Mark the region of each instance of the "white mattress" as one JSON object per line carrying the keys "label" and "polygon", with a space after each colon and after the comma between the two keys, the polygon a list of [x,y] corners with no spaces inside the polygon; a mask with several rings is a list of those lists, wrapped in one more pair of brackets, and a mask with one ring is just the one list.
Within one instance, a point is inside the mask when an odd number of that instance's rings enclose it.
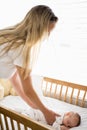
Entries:
{"label": "white mattress", "polygon": [[[73,105],[60,101],[56,99],[54,99],[47,97],[45,97],[41,99],[46,106],[55,111],[61,114],[68,111],[73,111],[78,112],[81,116],[81,125],[79,127],[73,128],[71,129],[74,130],[87,130],[87,108],[83,108]],[[3,105],[12,109],[21,111],[28,110],[30,107],[18,96],[10,96],[12,95],[6,97],[1,100],[0,101],[0,105]]]}

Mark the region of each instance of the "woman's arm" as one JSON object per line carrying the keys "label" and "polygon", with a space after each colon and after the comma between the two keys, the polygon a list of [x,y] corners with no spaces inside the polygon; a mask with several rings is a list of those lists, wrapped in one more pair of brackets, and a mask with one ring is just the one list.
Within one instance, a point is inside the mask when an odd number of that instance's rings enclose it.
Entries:
{"label": "woman's arm", "polygon": [[[32,80],[30,75],[25,80],[22,74],[21,74],[21,68],[17,66],[17,71],[19,75],[20,81],[21,81],[22,88],[27,97],[29,97],[29,98],[35,105],[38,106],[38,109],[42,110],[44,106],[42,103],[40,103],[40,100],[39,97],[37,95],[33,87],[33,89]],[[39,101],[37,102],[37,100]],[[39,103],[40,103],[40,104]]]}
{"label": "woman's arm", "polygon": [[32,85],[32,82],[30,74],[26,79],[24,79],[22,74],[21,73],[21,68],[17,66],[16,65],[17,69],[21,83],[23,90],[26,96],[31,100],[33,104],[36,104],[34,105],[38,107],[37,108],[41,110],[45,116],[46,120],[47,120],[48,124],[52,124],[55,120],[56,115],[59,115],[45,107],[44,105],[40,100]]}
{"label": "woman's arm", "polygon": [[14,87],[15,90],[18,95],[30,106],[35,109],[37,109],[37,105],[36,107],[35,104],[32,103],[30,99],[26,96],[23,90],[23,88],[20,81],[19,76],[19,74],[17,72],[16,70],[16,72],[10,79],[11,82],[13,87]]}

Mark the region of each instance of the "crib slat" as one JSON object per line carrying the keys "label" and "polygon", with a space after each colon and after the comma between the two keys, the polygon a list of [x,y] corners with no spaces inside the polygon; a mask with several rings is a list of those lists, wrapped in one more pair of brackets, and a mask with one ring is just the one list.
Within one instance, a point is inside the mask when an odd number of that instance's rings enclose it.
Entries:
{"label": "crib slat", "polygon": [[9,130],[8,121],[7,122],[7,118],[4,114],[5,126],[6,124],[6,130]]}
{"label": "crib slat", "polygon": [[46,82],[45,93],[46,96],[47,94],[47,90],[48,82]]}
{"label": "crib slat", "polygon": [[54,94],[55,99],[56,97],[57,89],[57,85],[56,83]]}
{"label": "crib slat", "polygon": [[0,118],[1,130],[4,130],[4,124],[3,126],[2,116],[0,114]]}
{"label": "crib slat", "polygon": [[80,90],[78,90],[78,93],[76,99],[76,104],[75,102],[76,106],[78,104],[78,100],[80,92]]}
{"label": "crib slat", "polygon": [[81,107],[85,106],[84,105],[84,103],[86,95],[86,91],[85,90],[83,97],[81,104]]}
{"label": "crib slat", "polygon": [[4,127],[2,123],[1,124],[1,130],[4,130]]}
{"label": "crib slat", "polygon": [[72,90],[70,98],[70,103],[72,103],[72,99],[74,91],[74,88],[72,88]]}
{"label": "crib slat", "polygon": [[27,128],[28,127],[24,126],[24,130],[27,130]]}
{"label": "crib slat", "polygon": [[50,95],[48,96],[51,96],[52,86],[52,82],[50,85],[50,94],[49,92]]}
{"label": "crib slat", "polygon": [[60,94],[59,95],[59,99],[61,99],[61,97],[63,85],[61,85]]}
{"label": "crib slat", "polygon": [[66,101],[67,94],[68,90],[68,86],[67,86],[65,94],[64,101]]}
{"label": "crib slat", "polygon": [[14,123],[12,119],[10,117],[10,119],[12,130],[15,130]]}
{"label": "crib slat", "polygon": [[20,125],[19,121],[18,123],[17,121],[18,130],[21,130]]}

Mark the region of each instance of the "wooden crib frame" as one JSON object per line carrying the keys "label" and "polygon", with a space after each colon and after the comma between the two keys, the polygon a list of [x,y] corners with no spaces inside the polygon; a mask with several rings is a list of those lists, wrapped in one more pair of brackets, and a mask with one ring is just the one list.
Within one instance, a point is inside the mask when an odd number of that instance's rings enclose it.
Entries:
{"label": "wooden crib frame", "polygon": [[[43,77],[42,83],[41,85],[44,97],[45,96],[46,96],[58,99],[59,100],[63,100],[61,101],[67,102],[71,104],[77,105],[81,107],[87,107],[86,105],[87,101],[86,102],[87,98],[86,100],[87,94],[87,86],[77,84],[69,82],[59,80],[51,78],[45,77]],[[5,123],[6,129],[6,130],[10,130],[9,128],[8,117],[11,125],[11,129],[14,130],[15,130],[14,121],[16,121],[18,130],[28,130],[28,128],[31,128],[33,130],[53,130],[52,128],[46,125],[46,126],[40,123],[29,118],[24,116],[24,115],[19,114],[16,112],[10,109],[6,108],[5,108],[2,106],[0,106],[0,126],[1,130],[5,130],[4,127],[3,121],[2,120],[2,116],[3,118]],[[24,129],[21,129],[20,123],[21,124],[22,124]],[[75,90],[77,90],[77,93],[75,93]],[[75,94],[75,99],[74,96],[74,92]],[[82,92],[83,94],[80,93]]]}
{"label": "wooden crib frame", "polygon": [[67,102],[71,104],[72,104],[82,107],[87,107],[87,86],[82,85],[69,82],[55,79],[50,78],[46,77],[44,77],[42,83],[42,91],[44,96],[46,96],[58,99],[59,100],[63,100],[61,101]]}

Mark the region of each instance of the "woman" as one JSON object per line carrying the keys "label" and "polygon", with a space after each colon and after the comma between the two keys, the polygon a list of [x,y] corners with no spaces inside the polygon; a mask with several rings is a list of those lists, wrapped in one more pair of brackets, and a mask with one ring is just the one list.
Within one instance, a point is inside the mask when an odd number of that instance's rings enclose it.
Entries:
{"label": "woman", "polygon": [[23,20],[18,24],[12,27],[6,29],[0,30],[0,78],[9,78],[13,85],[18,95],[19,95],[31,106],[35,108],[37,108],[41,110],[45,116],[48,123],[48,124],[52,124],[55,120],[56,113],[52,111],[45,107],[43,103],[41,102],[34,89],[33,88],[33,87],[30,74],[33,66],[33,64],[37,55],[38,49],[40,45],[42,40],[48,36],[51,31],[54,27],[58,19],[54,14],[51,9],[47,6],[43,5],[39,5],[34,7],[27,13],[27,14]]}

